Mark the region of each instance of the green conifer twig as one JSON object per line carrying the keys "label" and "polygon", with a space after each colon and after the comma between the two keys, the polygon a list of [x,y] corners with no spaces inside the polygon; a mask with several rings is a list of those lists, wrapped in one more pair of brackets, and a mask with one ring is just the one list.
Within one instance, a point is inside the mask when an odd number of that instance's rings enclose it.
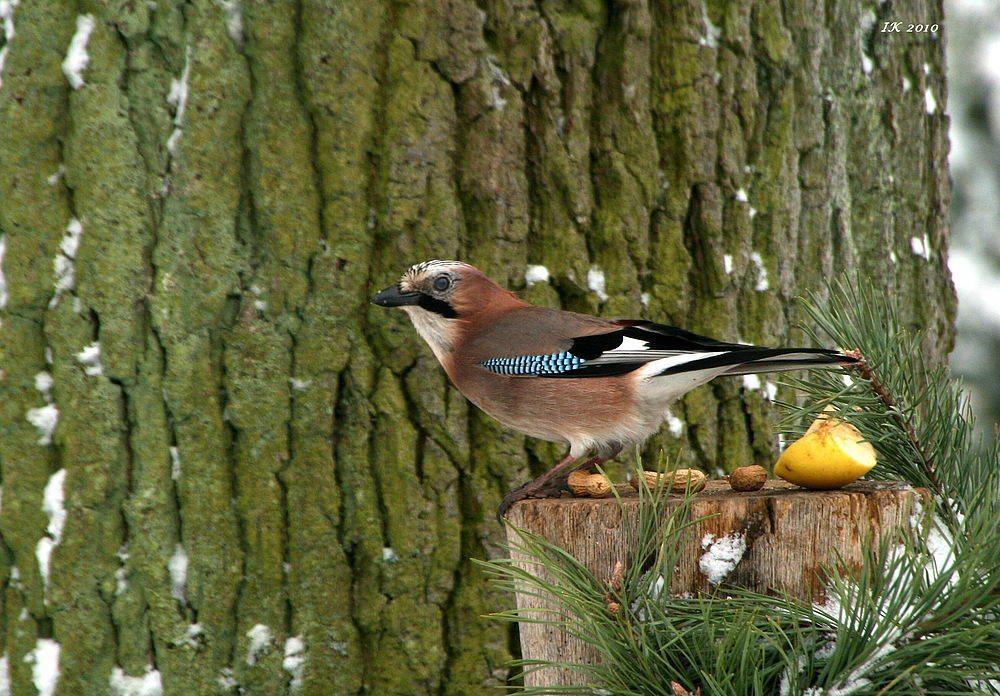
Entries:
{"label": "green conifer twig", "polygon": [[943,496],[944,490],[925,447],[918,438],[916,431],[909,417],[904,414],[896,400],[882,381],[868,360],[859,349],[845,350],[845,354],[858,360],[851,367],[870,387],[880,399],[897,425],[906,435],[914,451],[918,456],[923,469],[929,480],[933,485],[937,494]]}

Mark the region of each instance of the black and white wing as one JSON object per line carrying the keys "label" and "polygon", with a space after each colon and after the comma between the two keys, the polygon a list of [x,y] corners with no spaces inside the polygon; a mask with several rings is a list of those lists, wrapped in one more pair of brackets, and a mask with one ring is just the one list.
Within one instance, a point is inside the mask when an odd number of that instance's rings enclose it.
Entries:
{"label": "black and white wing", "polygon": [[557,353],[492,358],[479,363],[494,373],[517,376],[577,378],[622,375],[642,368],[645,378],[692,372],[710,371],[717,375],[737,375],[792,370],[824,365],[855,362],[851,358],[834,350],[811,348],[767,348],[744,344],[723,342],[670,326],[646,321],[621,320],[617,330],[572,338],[569,349]]}

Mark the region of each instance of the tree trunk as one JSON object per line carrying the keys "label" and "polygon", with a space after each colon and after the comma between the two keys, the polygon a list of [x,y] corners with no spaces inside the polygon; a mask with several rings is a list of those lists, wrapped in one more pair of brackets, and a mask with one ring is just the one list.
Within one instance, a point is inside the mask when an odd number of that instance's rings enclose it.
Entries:
{"label": "tree trunk", "polygon": [[[470,559],[494,555],[503,533],[491,518],[502,492],[552,464],[560,449],[514,435],[466,404],[404,319],[366,302],[411,263],[437,257],[465,259],[534,302],[607,315],[639,315],[723,338],[773,344],[800,341],[792,298],[854,268],[898,298],[909,323],[933,330],[924,354],[940,363],[951,345],[954,301],[946,265],[948,185],[943,46],[938,34],[881,33],[882,21],[943,23],[937,0],[916,0],[866,7],[845,3],[528,2],[429,0],[423,4],[214,0],[126,2],[4,1],[0,99],[0,578],[4,578],[2,640],[14,694],[32,694],[55,640],[60,645],[58,694],[104,694],[115,677],[161,677],[164,693],[461,694],[504,682],[514,638],[508,627],[479,617],[512,601],[484,584]],[[773,458],[769,390],[730,379],[696,391],[675,408],[684,429],[655,437],[645,452],[681,448],[683,460],[710,469]],[[524,287],[527,263],[546,265],[552,281]]]}

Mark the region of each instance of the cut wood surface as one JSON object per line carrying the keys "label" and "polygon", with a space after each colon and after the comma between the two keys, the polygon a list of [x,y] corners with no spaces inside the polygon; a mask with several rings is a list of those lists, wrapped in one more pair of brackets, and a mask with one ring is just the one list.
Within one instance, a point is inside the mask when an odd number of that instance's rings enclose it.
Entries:
{"label": "cut wood surface", "polygon": [[[837,491],[809,491],[779,480],[769,480],[761,491],[735,493],[725,481],[712,481],[692,501],[688,519],[699,520],[685,542],[670,590],[674,594],[710,592],[730,585],[770,594],[783,592],[821,604],[824,600],[820,569],[838,557],[850,569],[859,568],[867,545],[899,530],[909,531],[912,516],[928,506],[930,492],[897,482],[859,481]],[[617,485],[621,499],[552,498],[523,500],[508,512],[507,538],[512,545],[519,541],[514,528],[537,534],[571,553],[597,577],[609,580],[616,562],[630,562],[629,540],[638,520],[639,499],[632,487]],[[546,624],[519,623],[523,658],[592,664],[598,659],[595,649]],[[583,684],[583,675],[568,670],[547,668],[525,675],[526,686]],[[726,565],[702,563],[703,558],[720,539],[724,545],[744,547],[737,563],[726,573]],[[554,607],[536,597],[518,594],[517,605],[528,619]],[[676,508],[683,498],[677,494],[664,501],[666,511]],[[538,565],[525,561],[532,573],[542,573]]]}

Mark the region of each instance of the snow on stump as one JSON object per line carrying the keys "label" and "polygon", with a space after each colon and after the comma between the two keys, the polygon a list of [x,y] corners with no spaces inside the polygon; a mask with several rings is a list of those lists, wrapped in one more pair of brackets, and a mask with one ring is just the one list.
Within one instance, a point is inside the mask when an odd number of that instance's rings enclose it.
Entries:
{"label": "snow on stump", "polygon": [[[824,603],[821,566],[829,566],[836,553],[848,569],[859,569],[868,543],[876,543],[884,535],[910,531],[912,517],[930,506],[930,492],[898,482],[858,481],[839,490],[823,491],[806,490],[780,480],[768,480],[760,491],[734,492],[725,481],[712,481],[692,500],[687,519],[698,521],[681,552],[670,590],[674,594],[713,592],[719,585],[740,587],[761,593],[786,593],[820,604]],[[515,528],[536,534],[570,553],[598,578],[610,579],[616,562],[628,563],[630,532],[637,525],[639,500],[631,486],[616,485],[623,500],[582,498],[526,499],[515,504],[508,512],[507,538],[512,547],[519,541]],[[554,627],[522,620],[519,627],[523,659],[593,664],[599,660],[596,649]],[[585,685],[585,675],[561,668],[543,668],[525,675],[525,687]],[[517,593],[517,608],[525,618],[540,617],[557,607],[535,596]],[[682,498],[675,495],[662,501],[667,512],[679,505]],[[524,559],[525,569],[549,580],[537,565]],[[515,551],[513,560],[523,560]]]}

